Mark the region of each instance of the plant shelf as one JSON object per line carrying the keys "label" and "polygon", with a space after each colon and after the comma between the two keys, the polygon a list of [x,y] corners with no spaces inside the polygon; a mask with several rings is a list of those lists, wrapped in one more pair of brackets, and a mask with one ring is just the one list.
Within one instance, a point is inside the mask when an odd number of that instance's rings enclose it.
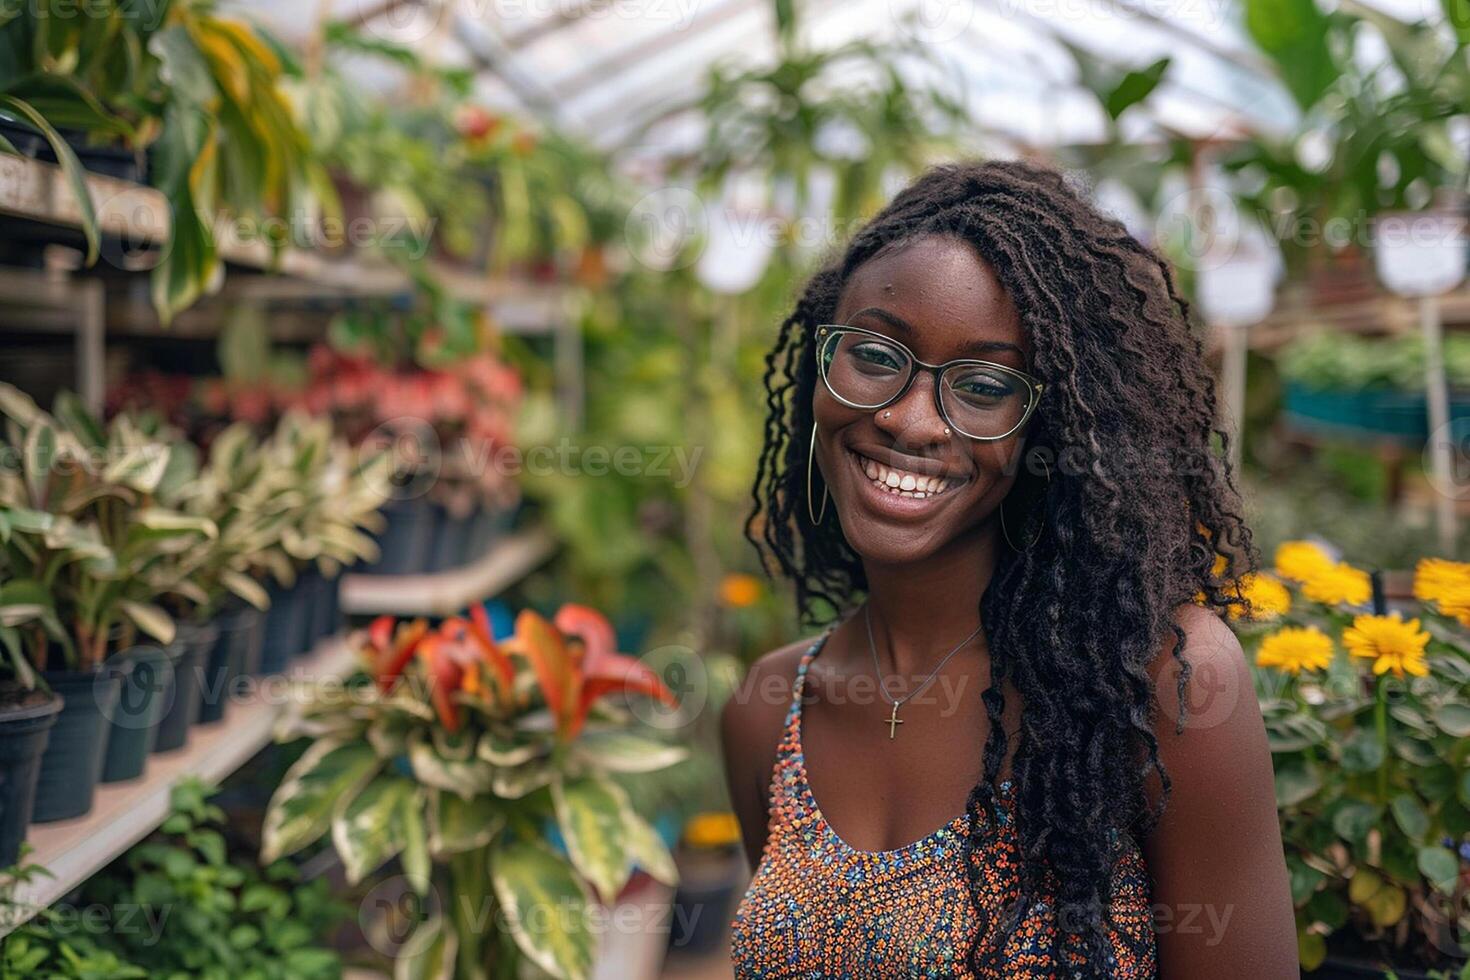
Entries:
{"label": "plant shelf", "polygon": [[[28,158],[0,153],[0,213],[20,218],[80,231],[82,225],[79,204],[60,166]],[[140,184],[88,172],[85,179],[102,234],[159,243],[166,240],[171,224],[168,202],[161,192]]]}
{"label": "plant shelf", "polygon": [[[256,271],[277,273],[245,289],[257,299],[320,299],[330,295],[356,297],[397,295],[414,289],[413,279],[387,261],[348,255],[337,257],[306,249],[286,249],[278,256],[262,241],[243,240],[230,222],[221,222],[216,230],[218,255],[229,264]],[[549,333],[567,316],[568,289],[558,283],[541,283],[493,277],[478,271],[430,262],[430,273],[450,294],[463,302],[492,309],[501,330],[523,333]],[[59,165],[0,153],[0,214],[80,232],[82,225],[79,205]],[[90,173],[85,178],[103,237],[126,238],[131,246],[165,244],[171,227],[169,204],[161,192],[142,184]],[[157,332],[166,336],[167,328],[157,327]]]}
{"label": "plant shelf", "polygon": [[460,612],[467,606],[495,596],[546,560],[555,549],[555,539],[543,528],[532,528],[504,538],[476,562],[463,567],[438,573],[417,575],[379,575],[355,573],[343,577],[341,599],[343,611],[353,615],[446,616]]}
{"label": "plant shelf", "polygon": [[[280,699],[262,695],[280,691],[280,685],[267,683],[263,692],[257,689],[251,700],[232,703],[222,722],[192,728],[188,743],[179,750],[151,756],[144,776],[125,782],[98,785],[91,811],[75,819],[30,826],[27,838],[32,850],[25,862],[44,866],[51,874],[16,890],[13,909],[0,910],[0,937],[7,934],[33,914],[33,910],[51,906],[159,826],[169,814],[171,789],[181,778],[194,777],[208,783],[218,782],[239,768],[273,740],[274,726],[284,706]],[[311,654],[294,662],[285,677],[291,679],[347,675],[354,666],[354,656],[342,636],[323,639]]]}

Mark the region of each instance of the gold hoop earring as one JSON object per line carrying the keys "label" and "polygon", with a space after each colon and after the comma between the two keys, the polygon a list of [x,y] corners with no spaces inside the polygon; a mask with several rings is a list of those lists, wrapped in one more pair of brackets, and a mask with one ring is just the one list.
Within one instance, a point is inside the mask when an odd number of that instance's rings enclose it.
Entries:
{"label": "gold hoop earring", "polygon": [[806,494],[809,518],[814,526],[820,525],[825,516],[829,496],[825,481],[822,490],[822,498],[820,512],[814,512],[813,505],[812,476],[814,455],[817,436],[817,426],[813,422],[808,461]]}
{"label": "gold hoop earring", "polygon": [[[1041,523],[1036,532],[1024,548],[1016,545],[1009,533],[1005,518],[1005,502],[1003,499],[999,508],[999,520],[1004,538],[1011,548],[1016,551],[1027,550],[1035,545],[1044,532],[1045,520],[1045,512],[1043,511]],[[1043,455],[1036,456],[1042,463],[1046,478],[1046,483],[1050,483],[1050,472]]]}

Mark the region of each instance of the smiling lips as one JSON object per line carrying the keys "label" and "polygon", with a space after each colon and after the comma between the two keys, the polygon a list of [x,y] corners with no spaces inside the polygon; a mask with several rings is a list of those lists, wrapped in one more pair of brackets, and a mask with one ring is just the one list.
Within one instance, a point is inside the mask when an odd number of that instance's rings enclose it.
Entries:
{"label": "smiling lips", "polygon": [[960,481],[940,476],[918,473],[895,468],[855,453],[865,475],[881,490],[903,497],[922,499],[937,496],[958,485]]}

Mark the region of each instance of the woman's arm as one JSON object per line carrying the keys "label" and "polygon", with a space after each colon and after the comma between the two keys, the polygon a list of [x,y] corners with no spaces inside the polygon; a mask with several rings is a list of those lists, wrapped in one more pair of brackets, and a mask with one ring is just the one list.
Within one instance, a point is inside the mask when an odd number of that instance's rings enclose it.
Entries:
{"label": "woman's arm", "polygon": [[[1177,733],[1179,665],[1169,649],[1158,659],[1154,673],[1159,711],[1155,723],[1160,755],[1171,782],[1167,808],[1142,848],[1154,880],[1153,902],[1161,978],[1192,980],[1297,980],[1299,974],[1295,926],[1275,800],[1272,764],[1263,722],[1246,659],[1237,638],[1220,618],[1198,606],[1180,612],[1178,621],[1186,636],[1184,656],[1191,666],[1184,730]],[[1156,775],[1149,780],[1156,799],[1159,786]]]}
{"label": "woman's arm", "polygon": [[768,788],[793,689],[794,676],[801,654],[811,641],[807,640],[766,654],[753,664],[741,686],[725,705],[721,719],[722,741],[727,783],[732,806],[740,824],[747,858],[752,869],[758,864],[765,844],[768,818]]}

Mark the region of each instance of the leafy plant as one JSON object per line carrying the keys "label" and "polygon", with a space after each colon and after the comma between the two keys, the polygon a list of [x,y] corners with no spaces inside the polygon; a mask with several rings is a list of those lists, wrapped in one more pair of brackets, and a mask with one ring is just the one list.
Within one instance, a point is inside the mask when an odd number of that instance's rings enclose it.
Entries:
{"label": "leafy plant", "polygon": [[[217,285],[222,271],[215,226],[222,219],[299,218],[311,196],[331,210],[336,199],[283,91],[283,79],[296,70],[273,40],[241,20],[216,14],[214,0],[97,0],[82,15],[66,0],[20,5],[8,18],[0,65],[0,108],[18,112],[46,132],[75,187],[79,187],[80,167],[71,151],[56,139],[47,122],[75,127],[94,139],[123,142],[139,151],[152,147],[151,183],[166,195],[171,209],[170,239],[152,276],[153,304],[164,322]],[[288,222],[260,222],[260,241],[274,251],[289,243]],[[81,193],[90,257],[95,258],[98,240],[89,198]]]}
{"label": "leafy plant", "polygon": [[[1424,345],[1420,334],[1371,338],[1325,330],[1305,332],[1283,348],[1278,357],[1282,376],[1315,389],[1343,388],[1353,390],[1372,387],[1388,387],[1407,392],[1424,391],[1426,374]],[[1452,387],[1470,389],[1470,336],[1453,334],[1445,338],[1443,351],[1447,380]]]}
{"label": "leafy plant", "polygon": [[129,850],[117,863],[91,880],[83,889],[83,900],[115,909],[137,909],[136,920],[162,924],[158,931],[114,928],[100,942],[144,970],[139,976],[197,980],[233,980],[238,977],[256,977],[262,980],[325,980],[342,976],[338,955],[320,942],[328,929],[344,917],[345,909],[332,895],[325,879],[302,883],[295,867],[279,861],[259,870],[252,863],[230,860],[222,832],[224,812],[208,801],[209,791],[195,780],[177,784],[171,793],[172,813],[155,836]]}
{"label": "leafy plant", "polygon": [[0,638],[9,653],[12,669],[21,683],[34,683],[22,661],[44,670],[52,643],[60,646],[70,667],[85,670],[96,666],[113,650],[130,645],[138,629],[162,643],[172,641],[173,620],[153,599],[178,583],[158,574],[178,552],[218,537],[213,521],[164,506],[158,498],[168,476],[172,447],[145,434],[126,416],[119,416],[104,430],[71,395],[59,397],[54,415],[44,412],[14,386],[0,385],[0,414],[6,418],[5,443],[20,467],[0,474],[0,540],[5,550],[4,564],[14,577],[3,586]]}
{"label": "leafy plant", "polygon": [[[327,684],[306,689],[298,699],[300,711],[284,732],[315,739],[278,788],[267,813],[263,844],[265,860],[288,855],[329,833],[351,881],[359,881],[395,857],[419,895],[441,895],[437,910],[417,926],[398,961],[399,975],[511,976],[522,961],[560,978],[588,977],[595,939],[583,914],[594,896],[610,902],[623,887],[635,863],[666,882],[676,878],[672,860],[652,828],[632,808],[612,774],[645,773],[679,761],[683,751],[634,732],[627,709],[613,703],[613,694],[673,699],[658,677],[632,658],[616,653],[611,625],[589,608],[567,605],[557,613],[554,625],[528,609],[520,614],[513,639],[497,645],[482,607],[431,630],[424,620],[400,624],[385,616],[354,639],[367,675],[347,690]],[[564,841],[565,854],[548,844],[553,827]]]}
{"label": "leafy plant", "polygon": [[1277,549],[1274,571],[1240,583],[1255,612],[1236,622],[1246,646],[1255,652],[1257,685],[1276,770],[1276,790],[1297,917],[1301,962],[1310,971],[1322,962],[1330,942],[1354,938],[1359,946],[1382,949],[1403,966],[1443,966],[1464,956],[1460,942],[1470,927],[1470,783],[1463,778],[1470,756],[1470,564],[1425,558],[1416,569],[1415,594],[1419,604],[1410,615],[1364,612],[1371,590],[1368,574],[1339,562],[1315,544],[1296,540]]}
{"label": "leafy plant", "polygon": [[[1470,68],[1464,59],[1465,33],[1442,31],[1427,22],[1404,22],[1364,4],[1343,5],[1331,13],[1322,12],[1315,0],[1247,0],[1244,6],[1247,32],[1278,73],[1302,112],[1299,125],[1284,138],[1251,137],[1224,157],[1225,166],[1242,178],[1235,191],[1241,202],[1275,231],[1289,266],[1299,269],[1324,260],[1348,243],[1365,244],[1358,236],[1365,217],[1383,211],[1435,205],[1439,190],[1465,191],[1467,163],[1449,135],[1453,119],[1462,114],[1470,88]],[[1365,35],[1377,35],[1389,53],[1387,60],[1371,61],[1355,56]],[[1335,238],[1334,221],[1352,234]]]}

